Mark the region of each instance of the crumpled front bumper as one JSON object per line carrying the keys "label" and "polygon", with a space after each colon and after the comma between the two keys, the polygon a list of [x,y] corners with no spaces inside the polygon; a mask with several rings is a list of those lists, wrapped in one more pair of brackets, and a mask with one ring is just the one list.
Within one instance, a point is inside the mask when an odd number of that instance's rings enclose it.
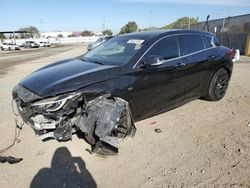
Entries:
{"label": "crumpled front bumper", "polygon": [[83,94],[79,95],[79,97],[69,103],[56,112],[43,112],[38,110],[32,103],[42,100],[43,98],[28,90],[20,84],[13,89],[13,98],[16,102],[18,112],[24,121],[32,127],[36,134],[40,135],[40,138],[44,140],[50,138],[54,138],[60,141],[65,141],[71,139],[73,131],[80,131],[87,135],[93,135],[97,142],[91,144],[94,152],[102,154],[107,154],[111,155],[118,153],[118,144],[119,138],[124,138],[127,136],[134,136],[136,129],[131,118],[131,115],[128,102],[120,98],[113,97],[113,98],[108,95],[101,96],[91,101],[87,102]]}
{"label": "crumpled front bumper", "polygon": [[36,134],[40,135],[40,139],[54,138],[58,140],[67,140],[71,138],[72,124],[71,120],[72,120],[69,116],[68,111],[59,111],[55,113],[43,113],[30,105],[34,102],[42,99],[43,98],[25,88],[20,84],[19,84],[12,90],[13,99],[16,103],[17,109],[19,114],[22,118],[24,122],[33,128]]}

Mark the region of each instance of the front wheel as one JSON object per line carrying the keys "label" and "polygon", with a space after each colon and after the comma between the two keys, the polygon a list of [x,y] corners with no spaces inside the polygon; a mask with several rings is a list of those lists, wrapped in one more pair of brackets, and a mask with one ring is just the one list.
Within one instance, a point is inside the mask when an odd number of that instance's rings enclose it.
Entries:
{"label": "front wheel", "polygon": [[[121,114],[121,115],[120,119],[115,127],[112,132],[110,136],[112,136],[120,138],[124,138],[126,137],[129,132],[130,134],[131,129],[132,129],[131,125],[132,124],[127,121],[131,121],[130,117],[126,109],[125,111],[125,108]],[[91,145],[95,145],[99,139],[95,134],[96,123],[93,127],[92,125],[90,132],[85,134],[85,140]],[[127,118],[128,117],[130,118]]]}
{"label": "front wheel", "polygon": [[207,100],[212,101],[218,101],[222,99],[225,95],[227,90],[230,78],[228,72],[223,68],[221,68],[215,73],[210,83],[209,89],[207,95],[207,96],[203,97]]}

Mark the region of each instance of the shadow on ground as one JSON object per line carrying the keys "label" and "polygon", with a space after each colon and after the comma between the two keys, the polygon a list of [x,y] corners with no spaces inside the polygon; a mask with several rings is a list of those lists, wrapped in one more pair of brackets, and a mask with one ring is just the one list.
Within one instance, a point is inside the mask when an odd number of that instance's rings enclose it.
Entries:
{"label": "shadow on ground", "polygon": [[53,157],[51,164],[51,168],[44,168],[39,171],[35,176],[32,181],[30,187],[33,188],[46,188],[50,187],[57,188],[61,187],[80,188],[97,188],[96,183],[90,173],[86,168],[85,163],[80,157],[72,157],[69,151],[66,147],[61,147],[56,150]]}

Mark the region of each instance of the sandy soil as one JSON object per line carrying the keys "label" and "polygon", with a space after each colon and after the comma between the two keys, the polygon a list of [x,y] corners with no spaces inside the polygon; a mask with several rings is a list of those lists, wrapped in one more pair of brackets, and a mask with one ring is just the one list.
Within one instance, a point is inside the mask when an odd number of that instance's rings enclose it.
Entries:
{"label": "sandy soil", "polygon": [[[218,102],[208,102],[200,100],[196,100],[174,110],[136,123],[137,133],[133,139],[127,139],[121,142],[118,156],[106,157],[88,153],[89,145],[83,140],[74,135],[72,141],[64,142],[51,141],[43,142],[36,137],[30,127],[24,126],[20,137],[21,141],[8,151],[0,155],[22,157],[23,161],[17,164],[0,164],[0,187],[16,187],[20,188],[35,187],[102,187],[106,188],[115,187],[129,188],[136,187],[223,187],[250,187],[250,126],[248,127],[250,120],[250,58],[244,58],[239,62],[235,64],[232,78],[228,92],[224,99]],[[11,91],[15,84],[26,75],[44,65],[57,60],[80,55],[85,51],[86,45],[60,47],[56,51],[52,49],[43,51],[39,56],[40,51],[34,51],[21,55],[17,53],[0,54],[0,71],[8,62],[8,58],[13,64],[1,71],[0,84],[0,148],[10,144],[13,138],[15,125],[11,109]],[[156,128],[161,129],[161,133],[154,132]]]}

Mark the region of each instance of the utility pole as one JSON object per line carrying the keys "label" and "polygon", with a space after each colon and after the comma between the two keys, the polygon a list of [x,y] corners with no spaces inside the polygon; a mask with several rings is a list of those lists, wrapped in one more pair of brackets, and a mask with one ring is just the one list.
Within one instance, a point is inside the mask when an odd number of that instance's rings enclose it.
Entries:
{"label": "utility pole", "polygon": [[41,32],[44,32],[43,24],[43,22],[44,24],[43,19],[40,19],[41,28]]}
{"label": "utility pole", "polygon": [[188,28],[190,31],[190,27],[191,21],[189,16],[189,18]]}
{"label": "utility pole", "polygon": [[152,10],[150,10],[149,13],[149,28],[153,27],[152,26]]}
{"label": "utility pole", "polygon": [[106,20],[104,16],[102,24],[102,31],[106,30],[105,29]]}

